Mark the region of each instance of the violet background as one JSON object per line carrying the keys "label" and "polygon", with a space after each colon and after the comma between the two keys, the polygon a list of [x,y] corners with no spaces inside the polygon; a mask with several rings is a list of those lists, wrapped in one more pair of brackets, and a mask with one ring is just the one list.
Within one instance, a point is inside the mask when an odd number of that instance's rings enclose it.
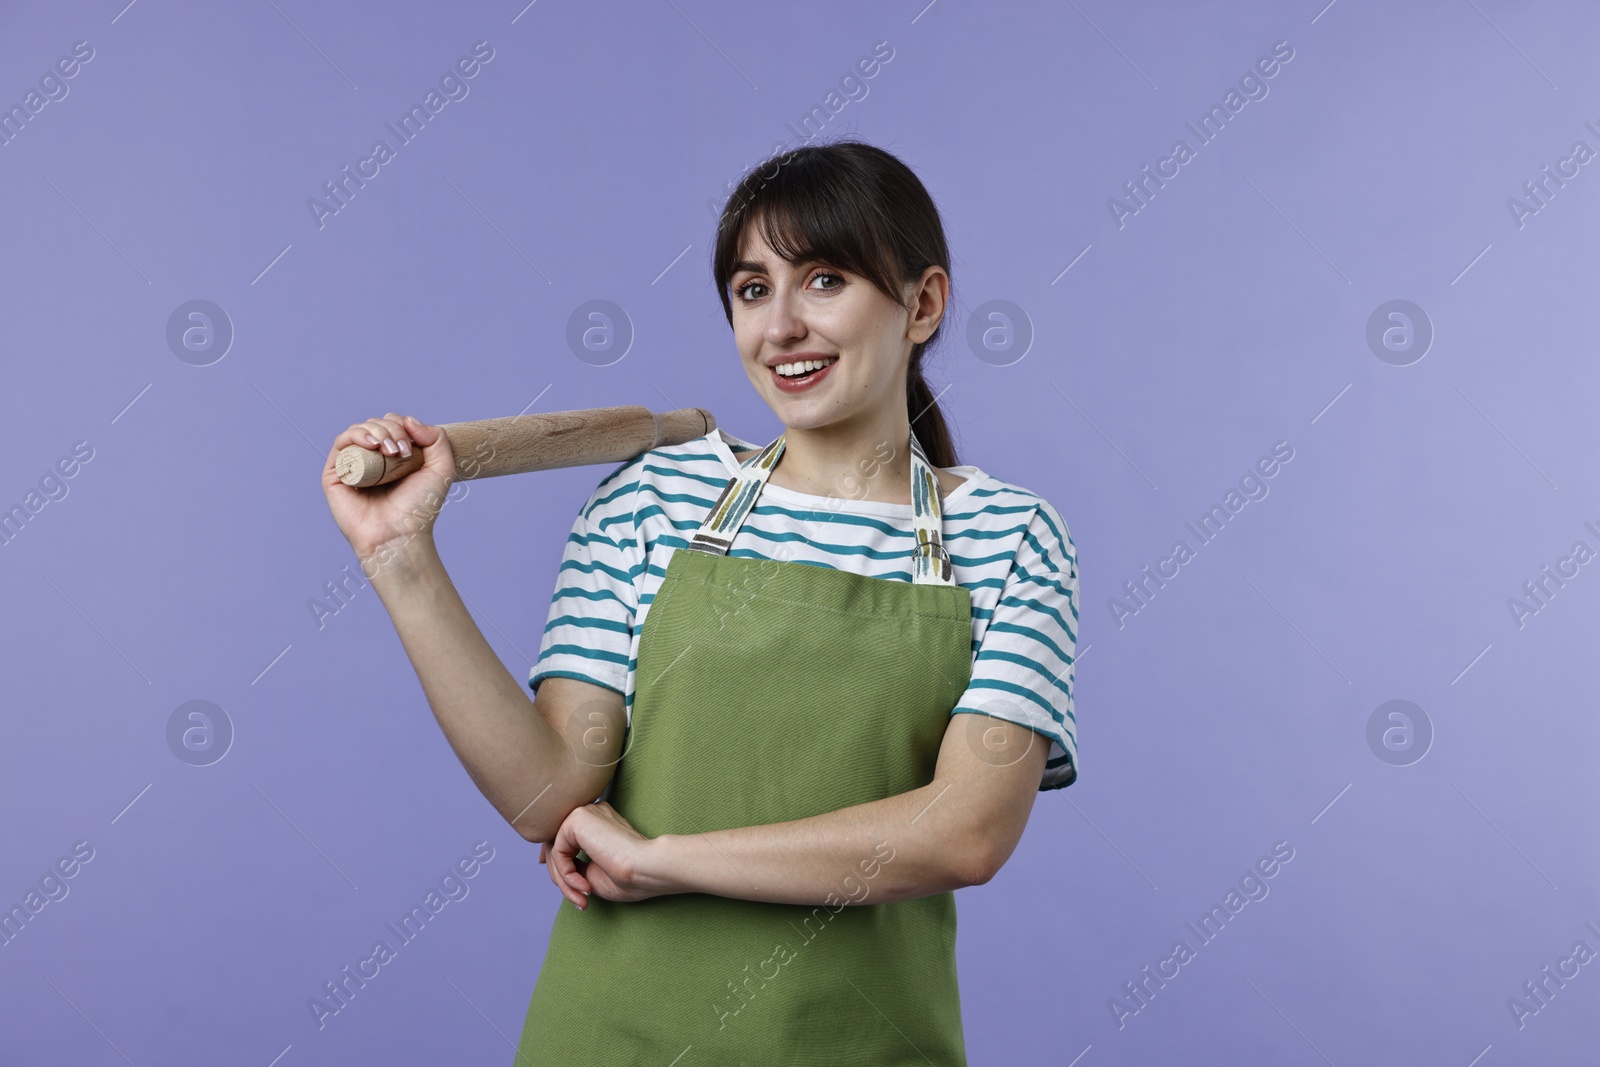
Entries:
{"label": "violet background", "polygon": [[[1581,2],[1010,4],[467,3],[113,2],[0,6],[0,102],[10,106],[81,39],[95,55],[0,153],[6,224],[0,247],[0,506],[10,508],[79,440],[95,455],[0,552],[5,743],[0,748],[0,904],[9,907],[81,839],[96,855],[0,954],[0,1063],[509,1063],[559,899],[536,857],[477,793],[442,737],[375,594],[363,589],[319,630],[307,602],[354,557],[327,513],[317,474],[335,432],[391,408],[435,422],[616,404],[708,407],[733,434],[764,442],[780,429],[743,378],[709,276],[709,244],[722,196],[881,40],[894,56],[823,129],[894,150],[920,173],[945,215],[956,297],[930,371],[967,461],[1051,499],[1070,523],[1081,570],[1078,783],[1038,797],[1024,840],[997,879],[958,893],[964,1019],[971,1063],[1503,1064],[1577,1062],[1600,1042],[1600,968],[1589,964],[1519,1030],[1506,1001],[1600,926],[1596,564],[1587,565],[1520,628],[1506,603],[1581,540],[1600,550],[1595,401],[1597,164],[1587,165],[1520,227],[1506,203],[1581,140],[1600,150],[1600,11]],[[471,483],[438,527],[445,561],[508,670],[527,677],[573,513],[609,466]],[[320,1030],[306,1004],[480,839],[496,855],[414,943]],[[1120,1029],[1107,1003],[1170,947],[1277,840],[1296,850],[1269,887]],[[1223,131],[1119,229],[1106,204],[1280,40],[1295,54]],[[479,40],[495,57],[321,229],[306,205]],[[1295,449],[1268,489],[1121,627],[1108,605],[1280,440]],[[174,709],[196,698],[220,705],[235,732],[225,758],[202,768],[178,760],[166,737]],[[220,305],[236,333],[223,359],[194,367],[167,346],[168,316],[197,297]],[[1394,298],[1419,304],[1436,334],[1421,360],[1392,366],[1367,346],[1368,317]],[[635,335],[624,358],[599,366],[568,348],[568,316],[592,298],[619,304]],[[1418,704],[1434,732],[1424,758],[1396,767],[1368,747],[1368,718],[1393,698]],[[968,323],[993,299],[1020,306],[1033,339],[1024,356],[968,345]]]}

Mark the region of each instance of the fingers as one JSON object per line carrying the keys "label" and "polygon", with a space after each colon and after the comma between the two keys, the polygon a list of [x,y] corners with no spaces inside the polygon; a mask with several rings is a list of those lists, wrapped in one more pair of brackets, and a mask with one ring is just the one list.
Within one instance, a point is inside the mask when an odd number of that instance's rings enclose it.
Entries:
{"label": "fingers", "polygon": [[552,882],[562,894],[570,900],[570,890],[564,884],[559,874],[555,863],[551,862],[547,867],[547,872]]}
{"label": "fingers", "polygon": [[[553,859],[547,868],[550,873],[552,881],[566,899],[581,910],[585,908],[587,902],[585,896],[568,881],[562,872],[562,864]],[[576,867],[571,867],[574,873]]]}
{"label": "fingers", "polygon": [[567,822],[563,824],[549,850],[547,866],[553,881],[564,896],[578,908],[583,909],[587,902],[583,894],[589,890],[587,882],[576,868],[576,853],[581,847],[569,830]]}
{"label": "fingers", "polygon": [[[334,450],[340,449],[352,444],[377,450],[389,455],[405,455],[410,446],[409,438],[405,435],[400,423],[392,420],[376,418],[353,424],[337,436],[334,442]],[[402,450],[400,437],[405,437],[406,445]]]}
{"label": "fingers", "polygon": [[553,849],[550,868],[555,872],[566,895],[582,908],[585,897],[591,888],[587,880],[578,869],[575,844],[570,850],[561,848]]}
{"label": "fingers", "polygon": [[404,417],[391,412],[382,418],[367,420],[368,435],[377,439],[379,450],[387,454],[405,457],[410,455],[412,450],[409,435],[406,429]]}
{"label": "fingers", "polygon": [[379,451],[387,455],[406,457],[411,455],[415,445],[427,446],[436,443],[441,431],[412,417],[390,412],[382,417],[376,417],[353,424],[339,435],[334,442],[335,450],[353,444]]}

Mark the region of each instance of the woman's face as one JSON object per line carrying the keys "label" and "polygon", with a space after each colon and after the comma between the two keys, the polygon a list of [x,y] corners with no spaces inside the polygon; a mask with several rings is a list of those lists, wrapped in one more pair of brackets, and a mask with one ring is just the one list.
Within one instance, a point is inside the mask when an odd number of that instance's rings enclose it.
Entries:
{"label": "woman's face", "polygon": [[[813,429],[866,414],[870,418],[898,409],[897,418],[905,419],[905,374],[913,339],[907,334],[911,316],[866,279],[820,262],[790,264],[773,252],[756,225],[748,226],[731,282],[732,326],[742,363],[755,388],[787,428]],[[829,364],[796,379],[780,378],[775,367],[810,360]]]}

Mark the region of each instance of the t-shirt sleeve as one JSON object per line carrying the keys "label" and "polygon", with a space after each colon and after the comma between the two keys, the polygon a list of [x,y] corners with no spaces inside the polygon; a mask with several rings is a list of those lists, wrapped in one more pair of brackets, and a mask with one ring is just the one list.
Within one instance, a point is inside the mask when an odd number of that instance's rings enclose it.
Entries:
{"label": "t-shirt sleeve", "polygon": [[575,678],[626,694],[634,622],[639,604],[635,579],[643,570],[632,502],[634,486],[626,485],[628,468],[625,464],[599,485],[575,519],[564,548],[537,659],[528,682],[534,690],[545,677],[558,676]]}
{"label": "t-shirt sleeve", "polygon": [[977,712],[1029,727],[1049,743],[1049,751],[1040,791],[1066,787],[1077,780],[1076,726],[1074,704],[1074,669],[1077,643],[1079,590],[1075,547],[1066,523],[1048,502],[1041,500],[1031,518],[975,657],[970,682],[951,714]]}

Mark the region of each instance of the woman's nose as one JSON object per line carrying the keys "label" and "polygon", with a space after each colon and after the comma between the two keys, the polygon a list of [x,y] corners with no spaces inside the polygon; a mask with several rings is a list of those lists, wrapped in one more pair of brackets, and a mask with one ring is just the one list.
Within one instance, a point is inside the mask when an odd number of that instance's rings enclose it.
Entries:
{"label": "woman's nose", "polygon": [[768,314],[765,330],[765,339],[770,343],[779,344],[805,334],[805,326],[801,312],[797,305],[797,296],[788,292],[775,293],[768,303]]}

